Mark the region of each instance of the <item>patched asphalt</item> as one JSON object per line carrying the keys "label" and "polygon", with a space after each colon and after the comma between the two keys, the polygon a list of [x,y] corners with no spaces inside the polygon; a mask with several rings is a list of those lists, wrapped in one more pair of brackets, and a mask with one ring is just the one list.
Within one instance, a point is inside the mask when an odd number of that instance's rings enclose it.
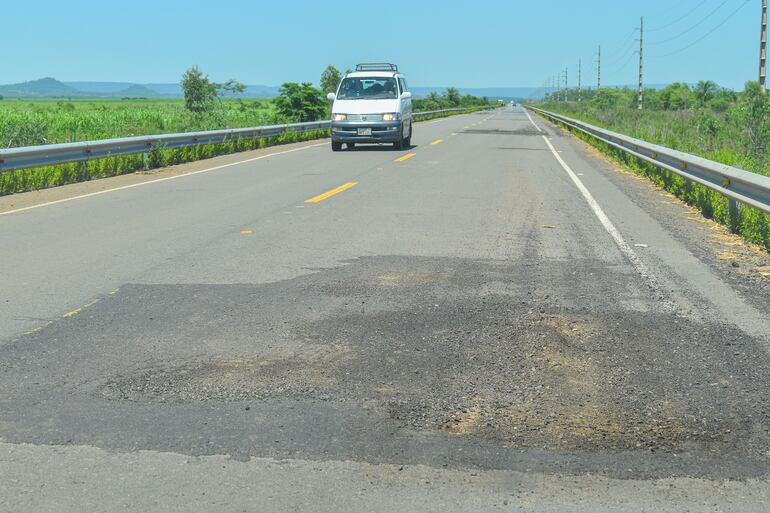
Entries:
{"label": "patched asphalt", "polygon": [[[363,258],[296,279],[263,285],[129,285],[81,314],[7,346],[2,371],[4,440],[15,442],[92,445],[113,450],[151,449],[195,455],[230,454],[238,458],[263,457],[349,460],[574,473],[594,472],[616,477],[693,476],[719,478],[755,477],[767,470],[770,405],[768,357],[757,342],[723,323],[695,323],[650,303],[638,311],[606,307],[610,284],[635,279],[626,273],[611,274],[585,261],[566,271],[561,265],[394,256]],[[572,300],[554,295],[566,284],[575,296]],[[594,280],[598,272],[604,272],[603,286]]]}

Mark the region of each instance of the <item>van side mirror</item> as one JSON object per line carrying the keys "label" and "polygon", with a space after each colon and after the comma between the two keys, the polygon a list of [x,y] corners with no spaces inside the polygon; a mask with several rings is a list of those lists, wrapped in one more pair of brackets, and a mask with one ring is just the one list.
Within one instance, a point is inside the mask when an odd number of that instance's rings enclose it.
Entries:
{"label": "van side mirror", "polygon": [[327,94],[327,99],[330,101],[334,101],[336,98],[336,94],[332,92],[331,92]]}
{"label": "van side mirror", "polygon": [[408,100],[412,98],[412,93],[407,91],[406,91],[401,94],[401,99],[406,100]]}

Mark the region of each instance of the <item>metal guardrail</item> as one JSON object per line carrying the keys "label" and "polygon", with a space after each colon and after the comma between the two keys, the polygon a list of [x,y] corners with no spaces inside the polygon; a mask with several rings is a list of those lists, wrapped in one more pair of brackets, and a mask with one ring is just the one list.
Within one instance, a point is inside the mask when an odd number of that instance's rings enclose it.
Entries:
{"label": "metal guardrail", "polygon": [[[121,155],[147,153],[158,150],[228,142],[244,139],[257,139],[278,136],[288,133],[302,133],[330,129],[330,121],[311,122],[257,127],[143,136],[107,139],[102,140],[0,149],[0,172],[21,169],[92,160]],[[469,110],[457,108],[414,113],[416,118]]]}
{"label": "metal guardrail", "polygon": [[729,198],[731,215],[737,210],[739,202],[753,207],[770,214],[770,177],[754,173],[634,138],[588,124],[578,120],[532,107],[527,107],[538,114],[586,134],[642,160],[720,193]]}

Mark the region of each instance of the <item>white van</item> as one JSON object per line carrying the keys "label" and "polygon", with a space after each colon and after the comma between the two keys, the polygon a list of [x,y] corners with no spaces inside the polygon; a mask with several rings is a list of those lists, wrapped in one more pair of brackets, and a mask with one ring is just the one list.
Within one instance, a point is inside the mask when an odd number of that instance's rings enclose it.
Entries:
{"label": "white van", "polygon": [[405,77],[399,73],[396,65],[384,63],[357,64],[355,72],[347,73],[338,86],[337,93],[329,93],[328,98],[333,101],[331,131],[332,151],[340,151],[343,144],[347,144],[348,148],[352,148],[358,143],[392,143],[395,149],[400,150],[411,146],[412,124],[412,98]]}

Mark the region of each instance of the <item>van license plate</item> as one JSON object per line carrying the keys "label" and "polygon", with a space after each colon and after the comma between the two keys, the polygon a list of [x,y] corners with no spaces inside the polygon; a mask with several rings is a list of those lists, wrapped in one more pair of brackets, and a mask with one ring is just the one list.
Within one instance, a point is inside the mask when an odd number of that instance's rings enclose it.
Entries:
{"label": "van license plate", "polygon": [[370,128],[358,128],[357,131],[357,135],[362,136],[371,136],[372,134],[372,129]]}

